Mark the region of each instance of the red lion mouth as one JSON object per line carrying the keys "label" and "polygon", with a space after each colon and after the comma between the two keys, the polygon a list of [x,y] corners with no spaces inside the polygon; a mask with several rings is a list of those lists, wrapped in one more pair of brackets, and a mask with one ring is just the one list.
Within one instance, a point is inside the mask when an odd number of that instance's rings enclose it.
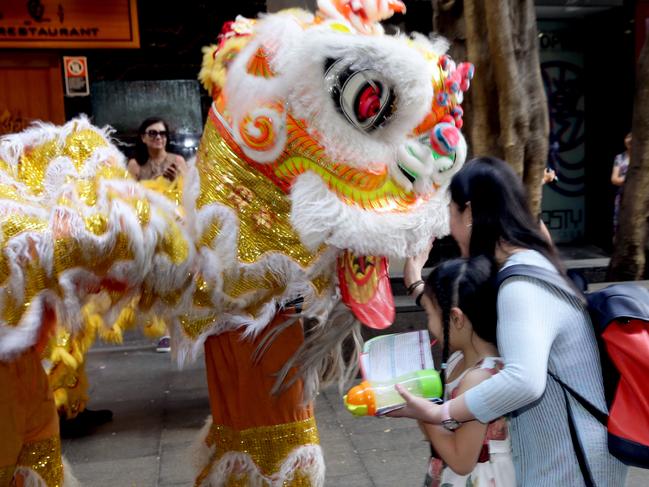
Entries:
{"label": "red lion mouth", "polygon": [[393,323],[395,318],[395,309],[394,300],[389,279],[388,262],[387,257],[367,256],[358,256],[346,249],[338,258],[337,269],[342,299],[359,321],[370,328],[379,329],[385,329]]}

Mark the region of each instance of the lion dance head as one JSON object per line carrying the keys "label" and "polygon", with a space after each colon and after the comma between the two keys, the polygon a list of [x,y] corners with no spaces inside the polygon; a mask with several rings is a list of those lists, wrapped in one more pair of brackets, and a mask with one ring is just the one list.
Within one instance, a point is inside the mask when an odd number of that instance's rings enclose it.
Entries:
{"label": "lion dance head", "polygon": [[199,252],[205,260],[193,300],[200,312],[181,326],[183,332],[193,338],[216,326],[242,326],[252,333],[262,328],[282,305],[302,298],[303,314],[324,319],[340,296],[362,323],[377,328],[388,326],[394,320],[394,307],[387,274],[387,257],[405,257],[420,252],[434,237],[448,234],[446,185],[466,159],[466,144],[462,135],[462,98],[473,76],[473,67],[468,63],[456,64],[445,54],[447,43],[441,39],[430,40],[422,36],[386,35],[378,21],[406,9],[400,1],[321,1],[316,15],[296,8],[252,20],[240,17],[224,26],[216,44],[205,49],[200,79],[214,98],[197,157],[197,182],[192,189],[189,176],[185,193],[196,195],[193,212]]}

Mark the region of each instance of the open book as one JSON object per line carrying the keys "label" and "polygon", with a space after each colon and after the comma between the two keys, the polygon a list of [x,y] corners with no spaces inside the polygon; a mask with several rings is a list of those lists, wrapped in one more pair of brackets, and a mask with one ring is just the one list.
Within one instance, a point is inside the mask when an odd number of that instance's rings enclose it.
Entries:
{"label": "open book", "polygon": [[380,336],[366,342],[360,358],[360,367],[364,380],[359,384],[351,388],[343,398],[345,406],[352,414],[359,416],[379,416],[404,406],[404,400],[395,388],[395,383],[398,383],[412,394],[433,401],[439,401],[443,390],[439,374],[435,371],[430,346],[430,339],[427,331],[422,330],[412,332]]}
{"label": "open book", "polygon": [[435,368],[431,352],[430,337],[427,330],[417,331],[379,336],[366,342],[360,357],[360,369],[365,380],[381,382],[388,381],[415,371]]}

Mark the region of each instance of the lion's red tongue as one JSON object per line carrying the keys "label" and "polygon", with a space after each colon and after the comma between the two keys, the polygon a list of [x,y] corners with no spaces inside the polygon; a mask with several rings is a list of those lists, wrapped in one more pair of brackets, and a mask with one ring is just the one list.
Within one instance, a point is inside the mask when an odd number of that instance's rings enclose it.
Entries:
{"label": "lion's red tongue", "polygon": [[395,320],[395,306],[388,273],[388,259],[384,257],[368,256],[357,256],[347,250],[338,259],[338,277],[343,302],[348,306],[359,321],[370,328],[379,329],[388,328]]}

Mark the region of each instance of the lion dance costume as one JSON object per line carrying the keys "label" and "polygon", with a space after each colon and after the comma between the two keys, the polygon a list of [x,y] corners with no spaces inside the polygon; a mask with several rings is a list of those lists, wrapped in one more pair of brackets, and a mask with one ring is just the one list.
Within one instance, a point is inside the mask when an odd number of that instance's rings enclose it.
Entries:
{"label": "lion dance costume", "polygon": [[[26,471],[50,486],[61,482],[60,446],[51,425],[52,395],[36,380],[28,389],[19,379],[25,372],[42,379],[34,364],[56,317],[75,340],[132,326],[159,327],[162,319],[170,326],[178,360],[192,359],[204,348],[212,415],[197,443],[195,486],[248,485],[323,485],[324,466],[311,402],[321,382],[345,376],[342,340],[358,334],[358,321],[375,328],[389,327],[395,315],[387,271],[387,257],[419,254],[433,237],[448,233],[446,184],[466,159],[460,102],[472,76],[472,67],[449,60],[444,40],[385,35],[378,21],[405,9],[399,1],[321,1],[316,15],[300,10],[284,11],[255,20],[239,18],[225,26],[216,45],[205,49],[201,80],[214,98],[197,156],[182,180],[137,182],[128,176],[122,157],[105,133],[79,118],[60,128],[43,124],[5,138],[0,146],[1,281],[0,286],[0,354],[3,388],[22,386],[22,396],[42,395],[46,410],[38,428],[0,416],[0,427],[14,438],[12,451],[3,451],[1,480]],[[47,445],[47,461],[37,454]]]}

